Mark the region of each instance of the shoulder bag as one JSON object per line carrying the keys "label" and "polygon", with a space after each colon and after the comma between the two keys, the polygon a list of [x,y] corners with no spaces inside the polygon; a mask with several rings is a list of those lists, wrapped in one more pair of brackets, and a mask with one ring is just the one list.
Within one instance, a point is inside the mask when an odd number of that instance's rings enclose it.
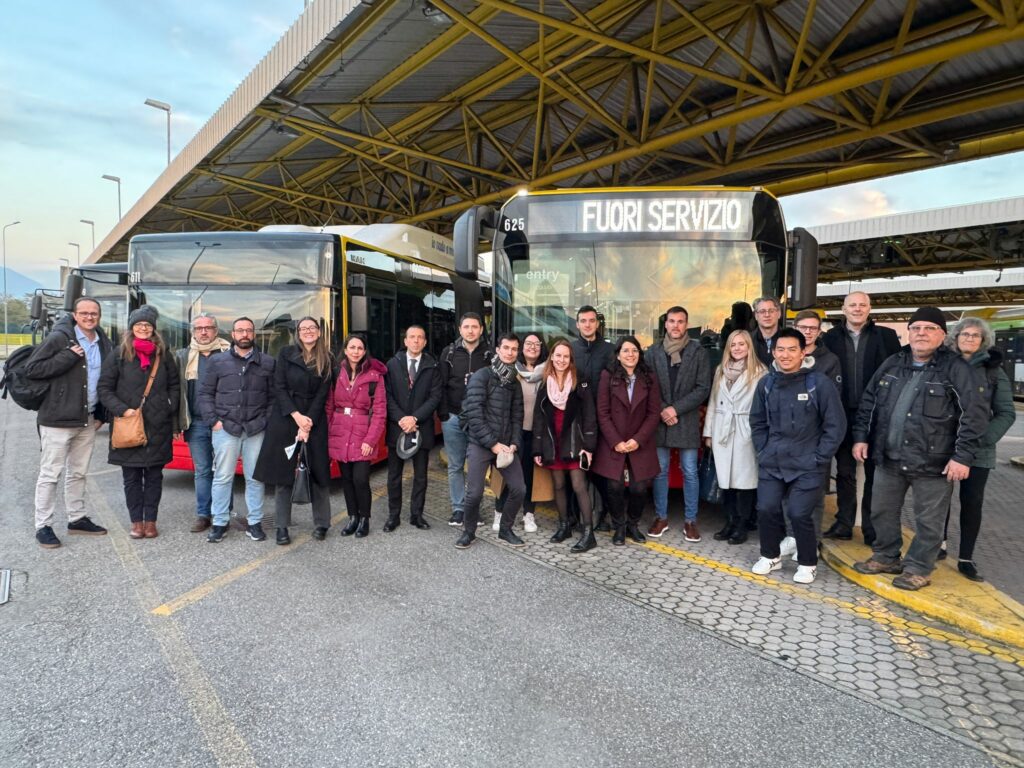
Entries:
{"label": "shoulder bag", "polygon": [[156,356],[147,383],[140,405],[132,416],[114,416],[111,431],[111,447],[115,449],[129,448],[145,446],[148,442],[145,432],[142,409],[150,392],[160,364],[160,356]]}

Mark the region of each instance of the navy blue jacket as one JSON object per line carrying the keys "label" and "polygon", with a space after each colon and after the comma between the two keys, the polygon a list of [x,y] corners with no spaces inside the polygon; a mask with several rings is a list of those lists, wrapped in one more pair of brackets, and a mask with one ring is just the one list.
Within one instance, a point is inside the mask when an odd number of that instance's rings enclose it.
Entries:
{"label": "navy blue jacket", "polygon": [[211,357],[200,384],[198,403],[202,418],[212,425],[220,420],[226,432],[236,437],[259,434],[266,429],[274,399],[274,381],[275,359],[254,348],[251,356],[247,358],[240,357],[233,346],[230,350]]}
{"label": "navy blue jacket", "polygon": [[774,369],[758,382],[751,407],[750,420],[753,444],[757,455],[760,476],[780,478],[788,482],[803,474],[824,471],[829,465],[846,433],[846,416],[837,388],[828,377],[801,368],[798,372],[786,374]]}

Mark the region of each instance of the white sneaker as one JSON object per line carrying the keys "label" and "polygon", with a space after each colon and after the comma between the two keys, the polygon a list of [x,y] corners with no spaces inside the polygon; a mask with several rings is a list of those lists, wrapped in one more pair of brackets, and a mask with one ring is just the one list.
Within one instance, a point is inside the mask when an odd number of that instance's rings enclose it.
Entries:
{"label": "white sneaker", "polygon": [[773,571],[782,569],[781,558],[767,558],[762,556],[751,568],[752,572],[759,575],[766,575]]}
{"label": "white sneaker", "polygon": [[492,530],[496,532],[500,531],[501,513],[496,511],[494,514],[494,519],[492,525]]}
{"label": "white sneaker", "polygon": [[528,533],[534,533],[537,531],[537,527],[533,513],[524,513],[524,531]]}
{"label": "white sneaker", "polygon": [[797,548],[795,538],[791,536],[786,536],[780,543],[780,557],[784,558],[790,555],[795,555]]}
{"label": "white sneaker", "polygon": [[793,582],[804,584],[809,584],[815,581],[817,567],[811,566],[798,565],[796,572],[793,577]]}

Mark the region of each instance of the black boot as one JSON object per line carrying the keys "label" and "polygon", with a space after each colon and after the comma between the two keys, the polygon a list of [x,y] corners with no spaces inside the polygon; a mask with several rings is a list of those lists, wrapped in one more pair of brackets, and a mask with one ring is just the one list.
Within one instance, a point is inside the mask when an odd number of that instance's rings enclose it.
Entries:
{"label": "black boot", "polygon": [[[503,523],[499,530],[498,539],[514,547],[525,547],[525,542],[513,532],[511,523],[507,524]],[[506,516],[503,514],[502,519],[505,520]]]}
{"label": "black boot", "polygon": [[734,527],[728,540],[728,543],[732,545],[738,545],[746,542],[748,537],[747,529],[745,525],[739,524]]}
{"label": "black boot", "polygon": [[287,545],[291,543],[289,532],[287,527],[278,527],[276,530],[276,543],[279,545]]}
{"label": "black boot", "polygon": [[362,538],[367,536],[370,531],[370,521],[369,517],[360,517],[358,525],[355,534],[355,538]]}
{"label": "black boot", "polygon": [[626,533],[635,543],[642,543],[646,542],[646,536],[640,532],[637,522],[630,522],[626,527]]}
{"label": "black boot", "polygon": [[626,533],[626,529],[625,525],[616,525],[612,540],[613,545],[622,546],[625,544]]}
{"label": "black boot", "polygon": [[569,550],[574,553],[582,553],[594,549],[597,545],[593,527],[589,526],[585,526],[583,535],[580,538]]}
{"label": "black boot", "polygon": [[560,514],[558,527],[552,536],[549,540],[550,543],[561,543],[570,538],[572,534],[572,530],[565,515]]}
{"label": "black boot", "polygon": [[602,509],[597,515],[596,523],[593,527],[593,530],[597,532],[610,532],[612,529],[607,519],[607,513],[605,509]]}
{"label": "black boot", "polygon": [[349,536],[355,533],[360,523],[360,517],[357,515],[350,515],[349,520],[347,524],[340,533],[341,536]]}
{"label": "black boot", "polygon": [[727,520],[723,527],[717,532],[713,534],[713,538],[718,541],[724,541],[731,538],[735,530],[735,526],[731,520]]}

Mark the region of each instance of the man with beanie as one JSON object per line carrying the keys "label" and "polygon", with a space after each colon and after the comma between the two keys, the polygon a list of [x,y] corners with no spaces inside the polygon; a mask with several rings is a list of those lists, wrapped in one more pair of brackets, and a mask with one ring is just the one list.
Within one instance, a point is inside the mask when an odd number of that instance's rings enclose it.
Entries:
{"label": "man with beanie", "polygon": [[179,422],[183,438],[187,442],[194,467],[196,503],[196,518],[191,528],[195,534],[210,528],[212,516],[211,508],[213,472],[212,425],[204,420],[198,408],[198,397],[199,383],[208,368],[212,356],[231,347],[228,341],[218,336],[218,322],[211,313],[201,313],[192,318],[190,344],[176,352],[176,361],[185,385],[180,388],[179,409]]}
{"label": "man with beanie", "polygon": [[[853,430],[853,456],[857,461],[875,463],[873,518],[875,536],[872,558],[854,565],[858,572],[866,574],[898,573],[892,584],[900,589],[917,590],[928,585],[943,537],[943,526],[954,483],[967,478],[980,439],[986,429],[988,396],[983,382],[975,380],[970,366],[959,355],[943,345],[947,325],[941,309],[923,306],[912,315],[908,324],[909,346],[888,358],[875,373],[863,394]],[[913,489],[915,535],[902,562],[900,556],[902,544],[901,512],[907,489]]]}
{"label": "man with beanie", "polygon": [[709,397],[711,382],[710,362],[707,351],[687,335],[688,313],[682,306],[674,306],[667,310],[665,318],[665,335],[662,343],[649,347],[645,355],[646,361],[658,378],[662,402],[656,441],[660,470],[653,483],[655,518],[647,534],[659,539],[667,529],[669,474],[672,449],[678,449],[680,466],[684,479],[684,539],[689,542],[699,542],[701,538],[697,525],[699,498],[698,473],[698,449],[701,440],[699,410]]}

